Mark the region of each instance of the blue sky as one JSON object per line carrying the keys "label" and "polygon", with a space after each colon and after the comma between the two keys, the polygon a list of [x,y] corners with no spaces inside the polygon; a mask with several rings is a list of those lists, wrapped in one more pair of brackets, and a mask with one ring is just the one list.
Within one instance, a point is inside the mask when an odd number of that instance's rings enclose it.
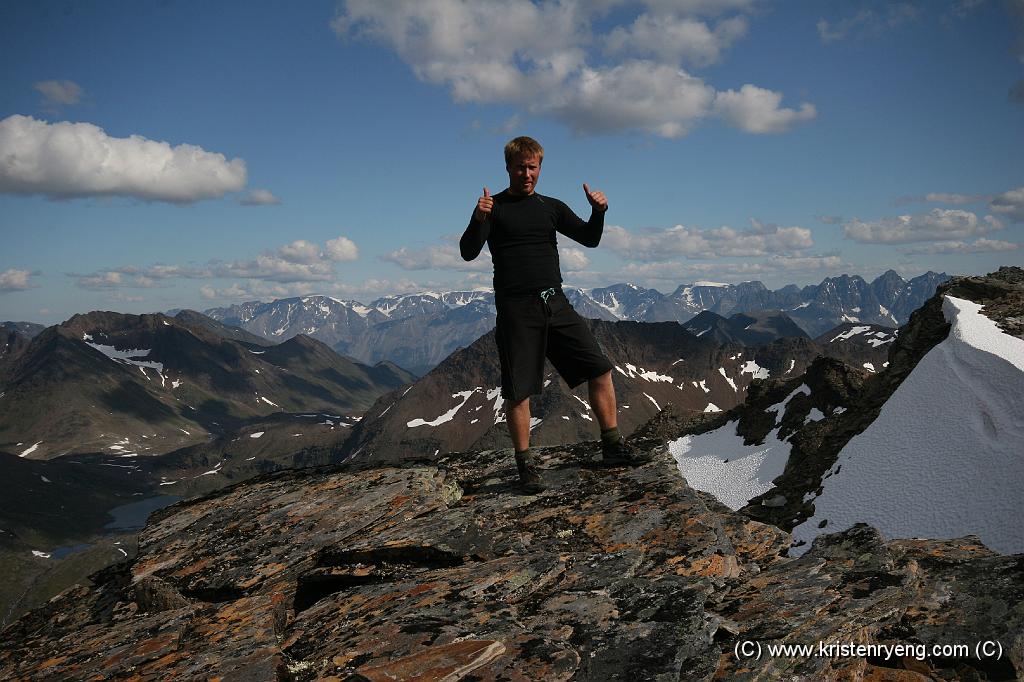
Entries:
{"label": "blue sky", "polygon": [[606,235],[597,250],[560,240],[565,283],[589,287],[629,281],[668,293],[684,282],[760,280],[772,288],[846,273],[874,277],[890,268],[909,278],[929,270],[975,274],[1024,261],[1024,1],[960,0],[922,2],[710,0],[316,2],[66,2],[12,1],[0,4],[0,319],[53,323],[92,309],[144,312],[318,293],[366,302],[389,293],[489,286],[489,257],[462,263],[455,244],[484,185],[494,193],[507,185],[501,148],[515,134],[533,135],[547,150],[537,191],[561,198],[586,217],[583,181],[609,197]]}

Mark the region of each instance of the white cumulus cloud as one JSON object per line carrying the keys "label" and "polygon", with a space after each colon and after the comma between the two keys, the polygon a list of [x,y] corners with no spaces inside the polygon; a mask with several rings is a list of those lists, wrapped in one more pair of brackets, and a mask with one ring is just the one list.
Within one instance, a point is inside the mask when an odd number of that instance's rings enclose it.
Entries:
{"label": "white cumulus cloud", "polygon": [[1024,187],[1023,186],[998,195],[993,198],[989,206],[990,210],[1005,216],[1015,222],[1024,222]]}
{"label": "white cumulus cloud", "polygon": [[403,293],[446,290],[456,290],[468,288],[457,284],[428,281],[416,281],[405,278],[395,280],[371,278],[357,283],[335,283],[327,289],[326,293],[337,296],[367,302],[379,297]]}
{"label": "white cumulus cloud", "polygon": [[761,261],[699,263],[675,261],[651,263],[630,263],[613,275],[619,279],[636,282],[662,282],[674,286],[687,281],[703,280],[737,282],[768,275],[826,275],[846,266],[840,256],[830,255],[798,256],[794,257],[775,255]]}
{"label": "white cumulus cloud", "polygon": [[207,151],[196,145],[182,144],[176,146],[135,135],[125,138],[110,137],[99,127],[89,123],[49,123],[21,115],[12,115],[0,121],[0,193],[27,195],[40,194],[56,199],[96,196],[121,196],[183,204],[219,197],[244,188],[247,175],[246,164],[240,159],[227,160],[223,154]]}
{"label": "white cumulus cloud", "polygon": [[[717,93],[712,85],[680,68],[682,62],[697,66],[713,63],[747,31],[747,20],[742,14],[724,18],[713,25],[695,17],[750,11],[750,2],[645,2],[637,12],[636,3],[602,2],[534,2],[530,0],[398,0],[382,3],[369,0],[347,0],[331,26],[342,39],[359,38],[391,47],[422,81],[447,88],[456,102],[512,105],[525,113],[556,118],[578,133],[592,134],[640,131],[672,139],[684,135],[703,119],[717,115],[747,132],[781,132],[816,115],[813,105],[805,103],[797,110],[781,107],[782,94],[751,85],[737,93]],[[617,25],[607,26],[608,15],[620,20]],[[617,4],[619,11],[607,14]]]}
{"label": "white cumulus cloud", "polygon": [[736,127],[750,133],[778,133],[786,131],[796,123],[813,119],[818,115],[815,106],[804,102],[798,110],[780,107],[782,94],[746,83],[739,91],[729,90],[716,94],[714,108],[719,115]]}
{"label": "white cumulus cloud", "polygon": [[355,244],[343,235],[328,241],[325,248],[316,243],[305,240],[298,240],[280,247],[275,251],[264,253],[251,260],[211,264],[214,275],[222,277],[236,277],[252,279],[262,279],[285,283],[330,281],[335,275],[335,262],[354,260],[358,258],[358,250]]}
{"label": "white cumulus cloud", "polygon": [[929,202],[956,204],[970,204],[990,198],[983,195],[970,195],[954,193],[930,193],[925,196],[925,200]]}
{"label": "white cumulus cloud", "polygon": [[972,242],[956,241],[940,242],[923,246],[901,249],[901,252],[907,255],[965,254],[988,253],[1002,252],[1018,250],[1021,245],[1001,240],[993,240],[985,238],[980,238]]}
{"label": "white cumulus cloud", "polygon": [[714,89],[703,81],[675,67],[646,60],[631,60],[610,68],[582,69],[567,89],[527,105],[533,113],[550,113],[563,120],[575,131],[581,133],[611,133],[634,129],[669,138],[676,138],[687,134],[694,124],[709,115],[715,94]]}
{"label": "white cumulus cloud", "polygon": [[[200,288],[200,294],[206,298],[238,298],[238,291],[287,292],[309,293],[314,283],[332,282],[336,276],[335,266],[337,262],[355,260],[358,256],[358,249],[352,241],[342,235],[327,242],[323,248],[318,243],[300,239],[261,254],[253,258],[230,261],[212,261],[200,267],[159,264],[143,267],[132,265],[111,268],[87,275],[72,274],[78,287],[89,289],[133,288],[150,288],[158,286],[166,279],[207,279],[220,278],[252,280],[247,287],[227,294],[208,285]],[[260,280],[278,283],[260,288],[255,282]]]}
{"label": "white cumulus cloud", "polygon": [[303,264],[313,264],[322,261],[322,253],[319,245],[305,240],[296,240],[290,244],[283,246],[278,249],[278,254],[285,260],[289,262]]}
{"label": "white cumulus cloud", "polygon": [[915,215],[904,215],[872,221],[862,221],[856,218],[843,224],[842,229],[845,237],[864,243],[905,243],[935,241],[948,241],[983,235],[1003,227],[999,220],[989,215],[979,220],[978,216],[971,212],[957,209],[934,209],[928,213]]}
{"label": "white cumulus cloud", "polygon": [[814,246],[810,229],[799,227],[780,227],[751,220],[752,226],[749,230],[739,230],[726,226],[703,230],[678,225],[663,229],[645,229],[633,232],[619,226],[607,226],[602,243],[624,259],[639,261],[662,261],[683,256],[693,258],[704,258],[738,256],[761,256],[796,252]]}
{"label": "white cumulus cloud", "polygon": [[0,293],[26,290],[30,288],[29,278],[33,273],[29,271],[12,268],[0,273]]}
{"label": "white cumulus cloud", "polygon": [[321,259],[311,262],[298,262],[289,255],[278,253],[264,253],[250,260],[216,264],[213,268],[215,276],[226,278],[260,279],[284,283],[327,281],[333,279],[335,273],[332,264]]}
{"label": "white cumulus cloud", "polygon": [[579,271],[588,267],[590,263],[589,259],[583,250],[571,247],[563,247],[559,249],[560,265],[567,271]]}
{"label": "white cumulus cloud", "polygon": [[271,205],[277,205],[281,203],[281,200],[271,192],[265,189],[253,189],[239,200],[241,204],[250,206]]}
{"label": "white cumulus cloud", "polygon": [[191,268],[159,264],[146,267],[127,265],[103,270],[90,274],[68,273],[78,287],[91,290],[99,290],[125,288],[152,288],[166,285],[161,283],[168,279],[181,278],[197,279],[214,277],[213,273],[210,269]]}
{"label": "white cumulus cloud", "polygon": [[617,26],[611,31],[606,42],[606,50],[612,54],[629,53],[645,56],[653,56],[665,63],[687,62],[696,66],[705,66],[719,61],[723,52],[746,33],[748,27],[746,17],[732,17],[719,22],[713,29],[707,22],[687,17],[674,16],[670,14],[653,14],[645,13],[638,16],[630,26]]}
{"label": "white cumulus cloud", "polygon": [[151,280],[162,280],[174,278],[209,278],[213,276],[212,272],[208,269],[161,264],[156,264],[146,267],[130,266],[122,266],[113,270],[124,274],[135,275],[136,277]]}
{"label": "white cumulus cloud", "polygon": [[325,252],[328,259],[337,262],[353,261],[358,259],[359,253],[358,248],[354,242],[344,236],[340,236],[326,242],[325,248]]}
{"label": "white cumulus cloud", "polygon": [[242,283],[234,283],[227,287],[219,289],[209,286],[200,287],[199,292],[202,298],[206,300],[212,300],[238,302],[247,301],[263,301],[307,295],[317,293],[318,284],[309,282],[277,283],[270,283],[258,280],[252,280]]}
{"label": "white cumulus cloud", "polygon": [[76,281],[77,286],[84,289],[95,290],[111,289],[123,286],[126,282],[122,276],[122,273],[115,271],[108,271],[90,275],[71,275]]}
{"label": "white cumulus cloud", "polygon": [[83,89],[77,84],[68,80],[50,80],[44,81],[36,82],[33,87],[44,96],[46,105],[51,106],[76,104],[81,100],[83,93]]}
{"label": "white cumulus cloud", "polygon": [[445,244],[414,249],[404,246],[380,257],[383,261],[393,263],[406,270],[425,270],[430,269],[468,271],[490,271],[491,267],[490,260],[485,253],[481,253],[475,260],[468,262],[462,259],[457,245]]}

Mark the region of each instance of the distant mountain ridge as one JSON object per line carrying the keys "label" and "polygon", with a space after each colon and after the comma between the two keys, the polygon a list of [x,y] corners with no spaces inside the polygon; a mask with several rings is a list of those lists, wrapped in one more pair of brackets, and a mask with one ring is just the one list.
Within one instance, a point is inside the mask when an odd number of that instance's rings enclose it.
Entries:
{"label": "distant mountain ridge", "polygon": [[[317,339],[362,362],[375,363],[386,359],[417,374],[425,374],[458,348],[466,347],[494,326],[493,294],[488,291],[458,291],[454,292],[426,292],[380,298],[368,304],[318,295],[284,299],[263,303],[255,301],[203,311],[209,317],[277,342],[301,333]],[[772,291],[759,281],[730,284],[703,282],[679,286],[671,295],[627,283],[592,289],[565,287],[567,296],[583,317],[610,321],[687,322],[705,310],[723,317],[772,310],[783,312],[812,339],[845,322],[895,327],[907,322],[911,312],[924,303],[949,275],[930,272],[907,281],[891,269],[870,283],[859,276],[844,275],[824,279],[820,284],[801,287],[791,285]]]}
{"label": "distant mountain ridge", "polygon": [[699,337],[711,334],[708,338],[712,338],[722,343],[738,343],[749,346],[761,346],[780,338],[810,338],[788,315],[779,311],[766,310],[737,313],[728,319],[710,311],[704,311],[681,325]]}
{"label": "distant mountain ridge", "polygon": [[0,361],[0,449],[22,457],[48,458],[71,452],[111,452],[127,457],[161,453],[209,439],[276,412],[326,412],[339,415],[364,410],[379,396],[413,379],[408,373],[386,362],[371,367],[339,355],[319,341],[300,335],[279,344],[255,343],[233,337],[249,333],[230,329],[212,320],[196,325],[198,314],[184,311],[175,319],[160,314],[139,316],[105,312],[76,315],[63,324],[45,329],[8,360]]}
{"label": "distant mountain ridge", "polygon": [[[740,333],[724,338],[709,334],[698,335],[674,322],[655,323],[591,321],[591,328],[613,365],[620,429],[627,435],[670,403],[683,412],[712,416],[741,404],[753,379],[788,379],[802,375],[819,356],[839,358],[851,363],[865,376],[886,366],[889,345],[876,335],[870,338],[879,343],[861,342],[865,335],[849,333],[844,326],[818,343],[799,331],[799,336],[785,336],[793,322],[780,313],[769,313],[755,317],[737,313],[731,320]],[[500,373],[492,331],[464,349],[459,350],[414,383],[383,396],[366,413],[342,448],[343,455],[370,461],[431,457],[444,452],[509,447],[504,402],[500,394]],[[548,365],[543,393],[533,399],[531,429],[535,444],[556,445],[594,439],[599,432],[584,384],[571,391]],[[886,339],[895,339],[895,330],[889,329]]]}
{"label": "distant mountain ridge", "polygon": [[5,321],[0,324],[0,331],[5,332],[18,332],[26,337],[30,339],[37,335],[45,329],[44,325],[28,322],[21,322]]}

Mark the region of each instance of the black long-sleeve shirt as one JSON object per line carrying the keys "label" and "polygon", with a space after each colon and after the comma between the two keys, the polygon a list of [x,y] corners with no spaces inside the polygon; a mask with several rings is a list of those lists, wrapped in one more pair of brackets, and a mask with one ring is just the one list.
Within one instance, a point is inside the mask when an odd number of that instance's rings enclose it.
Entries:
{"label": "black long-sleeve shirt", "polygon": [[525,196],[512,195],[506,190],[493,196],[494,204],[489,218],[483,221],[471,219],[460,241],[461,257],[469,262],[479,255],[484,243],[488,244],[494,268],[494,289],[496,296],[538,293],[548,288],[560,288],[562,283],[556,240],[556,231],[587,247],[596,247],[600,242],[604,225],[604,211],[593,211],[589,221],[585,222],[560,200],[535,193]]}

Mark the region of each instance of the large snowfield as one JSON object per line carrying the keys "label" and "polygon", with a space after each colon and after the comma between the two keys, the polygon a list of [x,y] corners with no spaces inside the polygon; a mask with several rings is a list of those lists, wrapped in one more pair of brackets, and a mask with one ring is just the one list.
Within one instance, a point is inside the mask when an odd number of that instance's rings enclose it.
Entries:
{"label": "large snowfield", "polygon": [[995,323],[983,315],[979,304],[948,296],[943,301],[943,313],[952,326],[947,338],[930,351],[885,403],[877,419],[844,447],[824,483],[822,494],[814,500],[815,515],[793,530],[794,543],[805,542],[791,553],[803,553],[818,534],[843,530],[858,522],[870,523],[891,538],[951,538],[975,534],[990,548],[1005,553],[1024,553],[1024,525],[1021,521],[1024,504],[1024,340],[1004,334]]}
{"label": "large snowfield", "polygon": [[[817,535],[845,530],[859,521],[873,525],[890,538],[952,538],[975,534],[990,548],[1003,553],[1024,553],[1024,378],[1024,340],[1004,334],[973,302],[947,296],[942,304],[945,317],[952,325],[947,339],[931,349],[884,405],[877,419],[862,433],[850,440],[825,478],[821,495],[814,499],[815,514],[793,530],[793,555],[803,554]],[[789,449],[778,441],[760,446],[742,446],[738,437],[723,432],[736,427],[732,422],[718,432],[680,439],[669,445],[688,481],[734,509],[770,487],[768,477],[782,471],[778,456]]]}
{"label": "large snowfield", "polygon": [[674,457],[681,472],[691,487],[712,494],[721,502],[734,511],[746,505],[749,500],[771,489],[771,481],[783,473],[790,453],[790,443],[778,440],[778,429],[769,433],[761,446],[744,446],[742,437],[735,434],[736,422],[732,421],[717,430],[694,436],[685,436],[669,444],[669,451]]}

